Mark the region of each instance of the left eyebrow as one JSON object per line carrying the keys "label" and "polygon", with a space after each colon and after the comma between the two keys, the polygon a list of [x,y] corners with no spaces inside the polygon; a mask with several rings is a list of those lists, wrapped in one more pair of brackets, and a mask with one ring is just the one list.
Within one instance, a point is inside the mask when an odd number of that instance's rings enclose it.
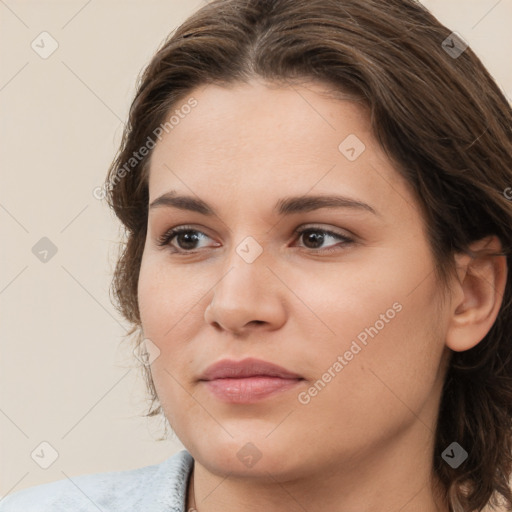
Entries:
{"label": "left eyebrow", "polygon": [[373,207],[368,204],[358,200],[344,196],[336,195],[310,195],[308,196],[301,196],[284,198],[279,200],[276,204],[274,208],[280,215],[288,215],[296,213],[312,211],[323,208],[344,208],[362,211],[367,211],[375,215],[381,216]]}
{"label": "left eyebrow", "polygon": [[[381,216],[380,213],[368,204],[358,200],[344,196],[334,195],[309,195],[283,198],[277,201],[273,209],[279,216],[284,216],[303,212],[307,212],[325,208],[343,208],[369,212],[377,216]],[[174,191],[170,191],[160,196],[150,203],[149,209],[160,207],[172,207],[184,210],[193,211],[206,216],[212,216],[217,214],[214,208],[204,201],[193,196],[179,195]]]}

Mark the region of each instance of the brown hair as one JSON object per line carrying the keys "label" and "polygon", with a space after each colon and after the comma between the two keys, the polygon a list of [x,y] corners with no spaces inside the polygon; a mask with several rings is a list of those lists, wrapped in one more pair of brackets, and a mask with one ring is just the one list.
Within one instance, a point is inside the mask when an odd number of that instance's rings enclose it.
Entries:
{"label": "brown hair", "polygon": [[[117,264],[112,289],[117,307],[133,327],[128,335],[138,332],[137,344],[141,341],[137,288],[148,217],[148,167],[151,152],[126,167],[135,152],[146,145],[169,114],[196,87],[209,84],[226,85],[258,76],[273,82],[291,83],[295,80],[313,80],[330,85],[334,91],[356,94],[370,110],[373,130],[379,142],[416,195],[424,215],[439,282],[446,287],[454,270],[454,252],[467,252],[470,243],[493,233],[499,237],[510,270],[512,238],[512,198],[506,192],[512,184],[512,153],[511,106],[472,49],[466,48],[444,26],[415,0],[214,0],[186,20],[163,44],[141,76],[120,147],[106,180],[108,202],[124,225],[127,237]],[[480,511],[487,504],[498,504],[499,498],[512,507],[509,479],[512,469],[512,272],[508,273],[504,299],[498,317],[485,338],[471,350],[452,353],[441,400],[433,458],[433,470],[441,483],[444,498],[455,511]],[[455,470],[445,462],[440,455],[455,440],[470,454],[466,461]],[[144,370],[152,401],[148,417],[162,412],[148,367]],[[461,55],[449,51],[460,49]]]}

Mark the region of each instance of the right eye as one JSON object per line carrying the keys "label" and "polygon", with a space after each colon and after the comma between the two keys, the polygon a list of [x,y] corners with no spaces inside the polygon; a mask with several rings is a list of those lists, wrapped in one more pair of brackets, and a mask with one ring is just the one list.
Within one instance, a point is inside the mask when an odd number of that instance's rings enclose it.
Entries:
{"label": "right eye", "polygon": [[[169,246],[169,247],[173,253],[192,253],[197,251],[195,245],[203,238],[209,238],[206,234],[189,226],[180,226],[175,228],[171,228],[158,238],[157,242],[159,246]],[[173,241],[176,241],[177,246],[173,245]]]}

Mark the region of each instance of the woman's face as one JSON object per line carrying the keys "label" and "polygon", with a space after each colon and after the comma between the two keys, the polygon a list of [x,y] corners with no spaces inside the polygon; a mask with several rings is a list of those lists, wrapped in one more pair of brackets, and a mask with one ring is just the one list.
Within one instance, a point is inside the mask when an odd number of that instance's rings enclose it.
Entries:
{"label": "woman's face", "polygon": [[[406,452],[411,459],[424,458],[431,444],[444,374],[440,364],[446,352],[444,338],[448,316],[440,306],[441,290],[434,277],[433,264],[418,204],[372,135],[367,112],[353,102],[330,99],[322,94],[322,85],[281,87],[255,82],[224,88],[210,85],[191,92],[197,106],[181,109],[179,119],[157,144],[152,155],[149,182],[150,205],[147,236],[141,267],[138,292],[143,331],[154,354],[160,352],[150,367],[156,390],[170,425],[198,463],[217,473],[301,475],[340,467],[340,460],[361,463],[378,453]],[[201,380],[209,366],[224,359],[239,361],[252,357],[281,366],[301,379],[258,377],[234,379]],[[168,230],[185,225],[189,233],[166,238]],[[192,201],[207,204],[193,209]],[[176,201],[182,195],[191,200]]]}

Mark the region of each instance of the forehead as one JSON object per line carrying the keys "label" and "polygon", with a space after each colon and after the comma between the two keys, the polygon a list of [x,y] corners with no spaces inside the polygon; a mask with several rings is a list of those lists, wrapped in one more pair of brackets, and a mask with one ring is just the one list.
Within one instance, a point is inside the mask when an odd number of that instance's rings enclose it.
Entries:
{"label": "forehead", "polygon": [[180,107],[192,98],[197,102],[195,108],[182,110],[180,118],[155,146],[151,159],[149,180],[150,200],[171,189],[215,199],[215,192],[233,192],[242,204],[245,200],[245,193],[250,194],[252,203],[256,200],[265,202],[275,195],[273,203],[285,192],[289,195],[338,191],[373,203],[377,209],[414,207],[414,203],[406,184],[385,155],[372,134],[368,111],[359,104],[330,97],[324,84],[315,84],[286,86],[253,81],[223,87],[208,85],[193,90],[182,102],[175,105],[167,117],[173,113],[180,114]]}

